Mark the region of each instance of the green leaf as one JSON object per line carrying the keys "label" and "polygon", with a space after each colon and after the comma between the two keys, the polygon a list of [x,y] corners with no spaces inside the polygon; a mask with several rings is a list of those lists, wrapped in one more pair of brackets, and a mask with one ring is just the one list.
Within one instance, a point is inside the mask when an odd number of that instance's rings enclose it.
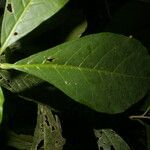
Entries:
{"label": "green leaf", "polygon": [[27,149],[29,150],[31,147],[33,141],[33,137],[29,135],[19,134],[14,133],[16,132],[10,131],[9,131],[7,135],[8,137],[7,136],[8,140],[8,143],[6,143],[10,146],[20,150],[26,150],[24,149],[28,150]]}
{"label": "green leaf", "polygon": [[77,39],[80,37],[81,37],[81,36],[85,31],[87,27],[87,20],[83,20],[82,22],[73,29],[71,33],[69,33],[69,34],[65,40],[68,41],[72,40]]}
{"label": "green leaf", "polygon": [[29,75],[29,74],[22,73],[18,75],[14,78],[13,78],[9,84],[11,88],[11,91],[17,93],[18,93],[31,88],[38,85],[44,81],[42,80],[41,80],[38,78],[37,78],[34,76]]}
{"label": "green leaf", "polygon": [[130,149],[127,143],[117,134],[112,130],[110,129],[102,129],[100,130],[94,130],[95,134],[95,135],[98,139],[97,143],[98,145],[99,150],[103,149],[104,150],[111,150],[113,148],[115,150],[130,150]]}
{"label": "green leaf", "polygon": [[[58,116],[54,116],[50,108],[46,106],[43,106],[39,104],[38,107],[37,122],[36,127],[34,133],[33,141],[31,149],[40,149],[42,146],[44,149],[45,150],[62,150],[63,148],[64,143],[65,145],[65,140],[62,136],[61,125]],[[42,141],[44,141],[43,145],[40,145],[41,140]]]}
{"label": "green leaf", "polygon": [[8,90],[12,91],[10,92],[18,93],[31,88],[40,84],[44,81],[32,75],[20,72],[15,72],[15,75],[10,73],[8,70],[0,70],[0,85]]}
{"label": "green leaf", "polygon": [[132,105],[140,100],[146,93],[149,87],[150,83],[150,58],[146,49],[141,43],[131,37],[127,37],[120,35],[109,33],[102,33],[87,36],[74,41],[68,42],[45,51],[38,53],[27,58],[17,62],[14,64],[1,64],[0,67],[4,69],[14,69],[22,71],[36,76],[46,81],[47,81],[61,90],[73,99],[81,103],[86,105],[95,110],[99,112],[110,113],[119,113],[124,111]]}
{"label": "green leaf", "polygon": [[3,92],[0,86],[0,124],[2,121],[3,113],[3,109],[4,97]]}
{"label": "green leaf", "polygon": [[44,21],[49,18],[53,15],[59,10],[66,4],[68,0],[44,0],[19,0],[21,1],[15,0],[7,0],[6,3],[4,17],[2,25],[1,40],[1,49],[0,53],[2,53],[6,48],[19,39],[24,36],[35,28]]}

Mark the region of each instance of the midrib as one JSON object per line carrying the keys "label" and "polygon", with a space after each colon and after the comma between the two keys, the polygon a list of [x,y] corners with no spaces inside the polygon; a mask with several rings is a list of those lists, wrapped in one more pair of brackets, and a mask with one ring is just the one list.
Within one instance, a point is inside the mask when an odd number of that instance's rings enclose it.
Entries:
{"label": "midrib", "polygon": [[[26,12],[32,1],[33,0],[29,0],[29,1],[25,8],[22,12],[16,23],[13,27],[9,34],[9,35],[5,40],[1,48],[1,50],[0,54],[7,48],[6,44],[7,46],[8,41],[10,38],[11,35],[13,35],[11,34],[15,32],[16,27],[20,21],[25,12]],[[6,5],[7,5],[7,4],[6,3]]]}
{"label": "midrib", "polygon": [[[81,67],[69,65],[65,65],[61,64],[63,65],[55,64],[16,64],[18,63],[14,64],[6,64],[7,65],[8,65],[8,69],[14,69],[22,71],[25,70],[32,68],[37,68],[38,66],[41,70],[42,68],[46,68],[50,67],[48,68],[64,69],[71,69],[83,71],[94,72],[100,73],[113,75],[116,76],[121,76],[127,78],[142,79],[146,80],[150,80],[150,77],[136,76],[125,74],[120,73],[111,71],[101,70],[90,68],[85,67]],[[1,65],[6,65],[4,64]]]}

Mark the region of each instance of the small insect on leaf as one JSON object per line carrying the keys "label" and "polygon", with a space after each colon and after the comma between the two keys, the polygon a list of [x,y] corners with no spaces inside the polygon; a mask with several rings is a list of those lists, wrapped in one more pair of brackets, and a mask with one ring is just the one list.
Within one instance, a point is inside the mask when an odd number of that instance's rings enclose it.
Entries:
{"label": "small insect on leaf", "polygon": [[0,124],[2,121],[3,113],[3,109],[4,97],[1,87],[0,88]]}
{"label": "small insect on leaf", "polygon": [[12,10],[12,5],[13,4],[9,3],[7,5],[7,9],[10,13],[14,12]]}

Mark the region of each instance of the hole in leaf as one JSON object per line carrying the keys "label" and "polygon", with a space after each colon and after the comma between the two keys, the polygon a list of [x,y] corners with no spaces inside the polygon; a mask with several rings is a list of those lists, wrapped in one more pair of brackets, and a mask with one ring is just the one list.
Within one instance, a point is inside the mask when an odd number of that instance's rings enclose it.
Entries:
{"label": "hole in leaf", "polygon": [[41,140],[37,147],[37,150],[41,150],[44,144],[44,140]]}
{"label": "hole in leaf", "polygon": [[11,14],[12,12],[12,4],[10,3],[8,3],[7,8],[7,9]]}
{"label": "hole in leaf", "polygon": [[45,114],[45,121],[48,127],[49,125],[50,127],[49,121],[48,123],[48,118]]}
{"label": "hole in leaf", "polygon": [[43,128],[43,124],[40,124],[40,127]]}
{"label": "hole in leaf", "polygon": [[55,127],[53,125],[52,128],[52,132],[55,131]]}
{"label": "hole in leaf", "polygon": [[43,132],[44,132],[44,128],[42,127],[44,127],[43,123],[41,124],[40,125],[40,131]]}
{"label": "hole in leaf", "polygon": [[111,146],[111,150],[115,150],[112,144]]}
{"label": "hole in leaf", "polygon": [[49,57],[50,58],[45,59],[47,60],[45,61],[52,62],[56,59],[54,58]]}
{"label": "hole in leaf", "polygon": [[11,80],[7,79],[8,84],[11,84]]}
{"label": "hole in leaf", "polygon": [[18,36],[18,32],[14,32],[15,37],[17,34]]}
{"label": "hole in leaf", "polygon": [[103,147],[100,147],[100,150],[103,150]]}
{"label": "hole in leaf", "polygon": [[59,143],[59,141],[56,140],[55,143],[57,146]]}
{"label": "hole in leaf", "polygon": [[97,143],[99,140],[99,138],[97,136],[96,139]]}

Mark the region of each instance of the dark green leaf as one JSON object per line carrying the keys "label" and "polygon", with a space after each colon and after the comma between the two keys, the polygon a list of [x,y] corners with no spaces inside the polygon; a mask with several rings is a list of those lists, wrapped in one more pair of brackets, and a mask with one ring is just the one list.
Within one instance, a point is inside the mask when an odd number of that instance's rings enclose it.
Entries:
{"label": "dark green leaf", "polygon": [[15,77],[13,78],[9,84],[11,88],[11,91],[17,93],[21,92],[27,89],[29,89],[33,87],[38,85],[39,84],[43,82],[43,81],[38,78],[37,78],[34,76],[32,76],[28,74],[20,73],[22,74],[19,74]]}
{"label": "dark green leaf", "polygon": [[96,34],[84,37],[80,39],[63,44],[43,52],[33,55],[14,64],[1,64],[0,68],[7,69],[14,69],[22,71],[36,76],[52,84],[61,90],[69,96],[80,103],[84,104],[97,111],[107,113],[118,113],[122,112],[127,109],[132,105],[140,100],[146,93],[149,87],[150,83],[150,58],[146,49],[141,43],[134,39],[120,35],[109,33],[102,33],[100,34]]}
{"label": "dark green leaf", "polygon": [[85,20],[83,20],[80,24],[75,27],[74,26],[74,30],[73,28],[72,30],[69,34],[66,39],[66,41],[75,40],[73,39],[78,39],[80,36],[81,38],[81,36],[85,31],[87,27],[87,21]]}

